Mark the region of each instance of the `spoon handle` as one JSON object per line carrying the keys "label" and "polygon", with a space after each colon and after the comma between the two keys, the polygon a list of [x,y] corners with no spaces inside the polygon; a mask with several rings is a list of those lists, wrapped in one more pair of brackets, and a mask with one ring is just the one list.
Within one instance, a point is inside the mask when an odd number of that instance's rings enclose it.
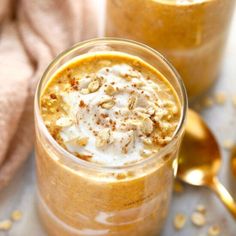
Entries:
{"label": "spoon handle", "polygon": [[219,178],[215,178],[217,177],[213,178],[212,182],[211,182],[209,187],[214,191],[221,200],[225,206],[229,211],[236,221],[236,203],[235,201],[230,194],[226,188],[222,185],[218,179]]}

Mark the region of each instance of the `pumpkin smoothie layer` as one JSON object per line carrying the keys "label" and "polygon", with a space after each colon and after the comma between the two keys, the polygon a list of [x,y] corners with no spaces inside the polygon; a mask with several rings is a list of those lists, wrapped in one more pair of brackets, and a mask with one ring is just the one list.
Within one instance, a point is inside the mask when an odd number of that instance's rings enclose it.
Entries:
{"label": "pumpkin smoothie layer", "polygon": [[67,150],[79,158],[105,165],[116,166],[120,166],[141,160],[157,152],[162,147],[170,141],[178,124],[180,114],[179,109],[179,105],[175,93],[166,80],[159,73],[142,61],[135,58],[119,55],[96,55],[78,60],[66,66],[52,78],[41,97],[41,111],[44,121],[53,137]]}
{"label": "pumpkin smoothie layer", "polygon": [[[37,169],[39,204],[40,215],[49,235],[69,236],[74,235],[85,236],[98,235],[137,236],[156,235],[163,226],[168,210],[172,188],[173,176],[176,169],[176,163],[179,141],[172,141],[181,118],[181,107],[176,92],[166,78],[157,70],[138,57],[129,54],[117,52],[96,52],[77,57],[66,63],[53,74],[41,92],[40,101],[40,108],[41,116],[49,132],[54,139],[63,149],[64,153],[48,144],[48,139],[42,136],[36,125],[37,142],[36,146],[37,154]],[[172,142],[174,144],[161,155],[158,155],[166,145]],[[135,168],[129,167],[136,164]]]}
{"label": "pumpkin smoothie layer", "polygon": [[159,51],[173,64],[184,80],[189,96],[194,96],[198,95],[207,89],[217,77],[219,70],[230,23],[234,7],[235,0],[108,0],[106,10],[106,36],[127,38],[142,42],[154,48]]}

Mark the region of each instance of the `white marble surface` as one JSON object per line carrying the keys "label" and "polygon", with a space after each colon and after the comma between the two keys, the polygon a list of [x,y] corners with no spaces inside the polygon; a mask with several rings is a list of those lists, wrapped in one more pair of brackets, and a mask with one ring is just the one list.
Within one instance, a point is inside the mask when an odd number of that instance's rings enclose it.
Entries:
{"label": "white marble surface", "polygon": [[[0,236],[42,236],[47,235],[43,231],[38,220],[35,208],[35,188],[34,165],[34,156],[32,155],[15,177],[9,186],[0,193],[0,221],[9,217],[10,213],[15,209],[20,209],[23,213],[23,217],[21,221],[14,224],[11,230],[7,232],[0,232]],[[200,203],[207,205],[207,220],[209,224],[216,223],[220,225],[222,229],[222,236],[236,236],[236,223],[220,202],[212,192],[205,188],[185,186],[185,191],[180,194],[174,194],[169,216],[161,236],[202,236],[207,235],[207,227],[199,228],[194,227],[189,220],[183,230],[177,232],[173,229],[172,222],[174,215],[179,212],[185,213],[189,217],[197,204]],[[236,141],[236,108],[233,107],[229,100],[224,106],[218,106],[202,111],[202,114],[221,144],[225,139],[231,139]],[[235,15],[227,47],[222,70],[220,77],[215,85],[209,93],[216,91],[223,91],[227,93],[230,101],[230,95],[236,95],[236,13]],[[229,154],[222,149],[223,160],[223,164],[219,174],[220,179],[233,195],[236,199],[236,178],[232,177],[229,167]]]}

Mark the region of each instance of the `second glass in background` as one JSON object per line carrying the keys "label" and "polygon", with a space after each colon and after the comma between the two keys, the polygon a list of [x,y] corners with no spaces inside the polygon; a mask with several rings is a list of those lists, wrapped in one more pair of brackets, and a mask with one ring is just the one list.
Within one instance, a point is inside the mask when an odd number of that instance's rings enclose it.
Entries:
{"label": "second glass in background", "polygon": [[158,50],[168,58],[177,69],[184,81],[190,97],[198,95],[210,87],[214,81],[218,76],[223,52],[228,33],[230,22],[234,8],[235,0],[196,0],[192,1],[170,0],[108,0],[106,10],[106,36],[112,36],[133,39],[144,43]]}

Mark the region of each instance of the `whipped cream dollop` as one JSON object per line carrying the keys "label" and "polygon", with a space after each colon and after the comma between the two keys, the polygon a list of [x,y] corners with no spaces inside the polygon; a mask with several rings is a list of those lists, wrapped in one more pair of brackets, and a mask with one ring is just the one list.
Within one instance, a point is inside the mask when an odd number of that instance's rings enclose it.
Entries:
{"label": "whipped cream dollop", "polygon": [[172,119],[179,111],[174,93],[164,81],[155,82],[147,76],[136,70],[130,65],[121,63],[101,68],[95,73],[85,74],[78,82],[78,90],[67,90],[60,92],[60,96],[67,107],[67,113],[59,117],[56,121],[56,125],[60,127],[60,136],[67,150],[72,153],[83,159],[105,165],[119,166],[138,161],[151,155],[156,152],[163,146],[170,141],[178,123],[175,118],[172,122]]}

